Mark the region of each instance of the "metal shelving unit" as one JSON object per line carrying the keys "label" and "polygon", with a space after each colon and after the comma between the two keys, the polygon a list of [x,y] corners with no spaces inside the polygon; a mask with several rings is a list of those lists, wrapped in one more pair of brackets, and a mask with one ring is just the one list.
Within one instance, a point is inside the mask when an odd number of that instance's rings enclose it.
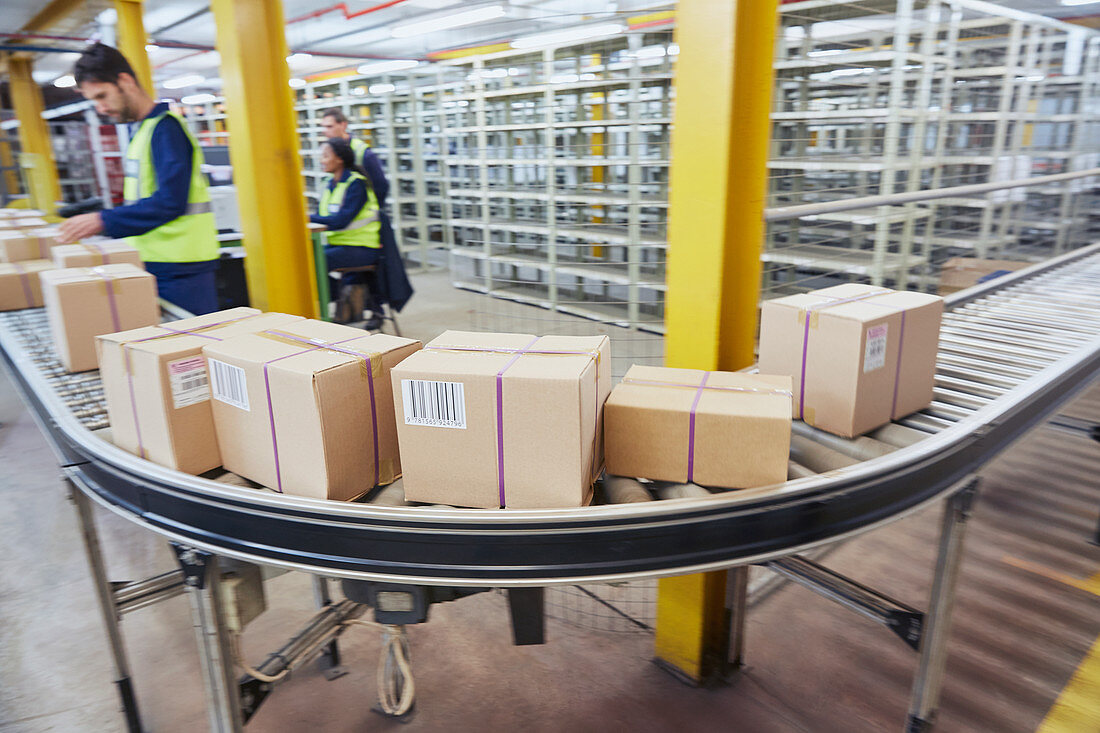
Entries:
{"label": "metal shelving unit", "polygon": [[[1089,115],[1100,76],[1100,35],[1085,28],[969,0],[798,1],[781,4],[777,48],[769,204],[775,207],[1029,177],[1095,167],[1095,115]],[[1040,260],[1087,242],[1078,202],[1087,184],[1073,180],[1048,187],[991,192],[980,197],[947,199],[773,223],[768,229],[764,288],[768,296],[816,288],[831,282],[864,281],[901,288],[935,289],[939,265],[951,256]]]}

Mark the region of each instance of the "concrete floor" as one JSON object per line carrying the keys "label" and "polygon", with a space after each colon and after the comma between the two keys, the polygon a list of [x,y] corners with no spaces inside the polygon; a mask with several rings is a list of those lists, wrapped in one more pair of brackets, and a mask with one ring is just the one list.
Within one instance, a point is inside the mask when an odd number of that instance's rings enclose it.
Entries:
{"label": "concrete floor", "polygon": [[[648,633],[599,632],[550,618],[546,646],[512,647],[505,595],[490,592],[433,608],[430,623],[409,629],[418,700],[414,716],[404,725],[370,712],[376,701],[375,672],[380,646],[377,631],[352,627],[340,641],[349,675],[330,682],[311,664],[280,685],[246,728],[254,732],[605,730],[865,731],[902,730],[917,656],[886,630],[798,587],[785,586],[753,607],[748,626],[748,669],[730,685],[708,691],[684,686],[651,664],[652,638]],[[982,491],[967,539],[938,731],[1033,731],[1100,633],[1100,598],[1083,581],[1100,571],[1100,549],[1089,544],[1099,502],[1100,446],[1083,437],[1044,426],[985,469]],[[107,648],[71,505],[67,500],[54,458],[6,377],[0,377],[0,709],[0,733],[123,731]],[[163,733],[206,730],[205,709],[188,601],[181,596],[127,615],[122,625],[145,729]],[[824,563],[916,607],[926,607],[940,507],[932,507],[834,549]],[[405,334],[429,339],[445,326],[538,332],[594,331],[597,326],[452,290],[443,273],[416,276],[419,293],[400,320]],[[283,643],[314,611],[310,577],[292,572],[267,583],[269,610],[246,629],[245,652],[255,662]],[[135,580],[175,568],[165,541],[97,507],[97,518],[112,580]],[[639,361],[660,359],[659,340],[641,336],[622,351]],[[1100,414],[1100,391],[1093,389],[1065,412],[1093,419]]]}

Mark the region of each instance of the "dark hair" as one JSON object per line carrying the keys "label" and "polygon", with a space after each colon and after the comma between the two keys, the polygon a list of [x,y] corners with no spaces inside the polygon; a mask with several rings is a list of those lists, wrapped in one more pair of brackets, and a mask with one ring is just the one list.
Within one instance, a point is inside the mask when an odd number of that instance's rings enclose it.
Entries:
{"label": "dark hair", "polygon": [[128,74],[136,80],[136,76],[132,67],[124,55],[115,48],[98,42],[85,50],[75,64],[73,70],[73,76],[77,85],[87,81],[112,83],[117,84],[119,76],[124,73]]}
{"label": "dark hair", "polygon": [[330,108],[323,111],[321,118],[332,117],[338,123],[345,123],[349,121],[339,108]]}
{"label": "dark hair", "polygon": [[368,189],[372,189],[370,178],[366,173],[358,164],[355,159],[355,154],[348,140],[337,138],[330,138],[325,140],[324,145],[329,145],[333,152],[341,161],[345,169],[358,173],[366,179],[366,184]]}

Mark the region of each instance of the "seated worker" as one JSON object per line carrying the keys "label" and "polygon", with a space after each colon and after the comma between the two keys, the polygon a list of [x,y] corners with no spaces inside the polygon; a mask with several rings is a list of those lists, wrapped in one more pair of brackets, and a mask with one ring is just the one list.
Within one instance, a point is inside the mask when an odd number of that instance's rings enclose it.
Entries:
{"label": "seated worker", "polygon": [[98,113],[124,123],[136,123],[124,159],[124,206],[70,218],[61,225],[58,242],[72,242],[101,233],[117,239],[126,238],[138,249],[148,271],[155,276],[160,297],[196,315],[219,310],[215,280],[220,254],[200,148],[179,116],[169,111],[168,103],[156,103],[137,82],[131,65],[117,49],[98,42],[84,52],[74,66],[73,75],[80,93],[93,104]]}
{"label": "seated worker", "polygon": [[[327,173],[319,205],[319,213],[310,216],[311,222],[326,225],[328,243],[325,249],[326,266],[328,270],[379,264],[382,255],[380,211],[377,199],[368,179],[355,162],[355,155],[347,140],[332,137],[322,145],[320,159],[322,170]],[[353,272],[344,275],[333,290],[340,304],[351,303],[346,313],[339,307],[336,317],[337,322],[358,321],[363,311],[363,303],[350,296],[354,285],[361,284],[364,280]],[[367,304],[373,314],[364,326],[368,331],[381,327],[381,308],[372,292],[372,302]]]}

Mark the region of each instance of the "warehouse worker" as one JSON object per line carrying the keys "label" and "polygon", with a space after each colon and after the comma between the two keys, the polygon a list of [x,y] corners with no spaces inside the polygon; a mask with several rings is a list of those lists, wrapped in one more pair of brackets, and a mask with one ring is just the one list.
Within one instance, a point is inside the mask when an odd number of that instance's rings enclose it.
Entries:
{"label": "warehouse worker", "polygon": [[[322,144],[320,159],[322,170],[329,175],[324,179],[318,214],[310,215],[311,222],[326,226],[328,243],[325,249],[327,270],[351,267],[377,265],[381,257],[381,232],[380,210],[377,198],[365,173],[356,163],[356,157],[348,140],[333,137]],[[365,326],[369,331],[381,327],[381,307],[374,298],[372,290],[372,302],[365,304],[360,302],[347,313],[341,313],[338,307],[337,320],[346,322],[359,320],[364,305],[369,306],[373,314]],[[363,281],[356,273],[346,273],[337,285],[341,303],[356,302],[349,292],[353,286]]]}
{"label": "warehouse worker", "polygon": [[348,132],[349,119],[338,109],[330,108],[323,112],[321,120],[321,128],[327,139],[343,139],[349,142],[354,153],[356,162],[366,175],[378,201],[380,208],[385,208],[389,187],[380,159],[363,140],[351,137]]}
{"label": "warehouse worker", "polygon": [[321,127],[328,140],[343,140],[352,148],[354,161],[365,175],[379,207],[380,228],[379,233],[382,255],[377,277],[373,278],[372,294],[381,302],[388,302],[393,309],[400,311],[412,295],[413,291],[406,274],[403,259],[386,208],[389,186],[379,158],[363,141],[348,137],[348,119],[339,109],[331,108],[322,112]]}
{"label": "warehouse worker", "polygon": [[114,238],[127,238],[139,251],[148,271],[156,277],[159,296],[197,315],[219,310],[214,276],[218,266],[219,248],[206,179],[202,172],[203,156],[181,117],[169,111],[167,103],[157,103],[138,85],[131,65],[117,49],[97,42],[82,54],[72,72],[82,96],[93,102],[97,112],[123,123],[139,123],[131,135],[124,162],[124,206],[71,218],[62,224],[59,241],[71,242],[102,233]]}

